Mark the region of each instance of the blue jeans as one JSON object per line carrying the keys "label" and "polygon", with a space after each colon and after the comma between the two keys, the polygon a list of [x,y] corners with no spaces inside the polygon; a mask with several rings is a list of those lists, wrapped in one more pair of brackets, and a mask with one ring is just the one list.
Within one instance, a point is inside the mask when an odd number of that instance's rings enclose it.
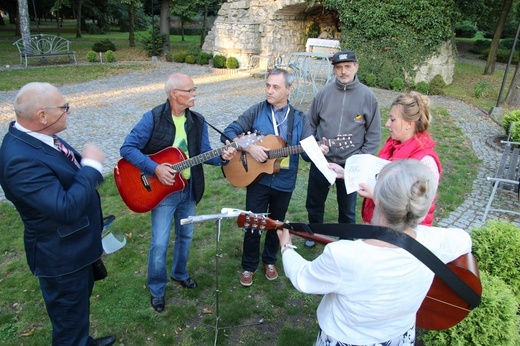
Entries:
{"label": "blue jeans", "polygon": [[170,271],[170,276],[176,280],[186,280],[189,276],[186,269],[189,253],[189,249],[193,236],[194,224],[181,225],[179,220],[195,215],[195,203],[191,190],[191,183],[185,189],[167,196],[158,206],[151,211],[152,231],[152,237],[149,251],[148,268],[148,286],[150,290],[151,296],[157,298],[164,297],[165,290],[168,280],[166,265],[167,259],[167,253],[170,240],[170,236],[172,220],[174,220],[175,233],[172,265]]}

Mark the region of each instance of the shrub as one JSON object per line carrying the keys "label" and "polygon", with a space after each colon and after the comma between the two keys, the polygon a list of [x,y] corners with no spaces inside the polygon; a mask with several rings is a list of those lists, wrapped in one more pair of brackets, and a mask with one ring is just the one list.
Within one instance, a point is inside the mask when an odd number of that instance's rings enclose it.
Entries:
{"label": "shrub", "polygon": [[520,121],[518,121],[513,123],[510,132],[510,137],[511,141],[520,142]]}
{"label": "shrub", "polygon": [[476,35],[477,31],[477,29],[474,23],[470,21],[462,21],[464,22],[460,22],[456,23],[455,29],[455,33],[456,37],[468,38],[472,38]]}
{"label": "shrub", "polygon": [[107,50],[105,54],[106,60],[110,63],[115,61],[115,53],[111,50]]}
{"label": "shrub", "polygon": [[476,40],[470,49],[471,52],[478,54],[482,54],[483,51],[490,48],[491,41],[489,40]]}
{"label": "shrub", "polygon": [[226,61],[226,57],[225,57],[221,55],[217,55],[213,57],[212,62],[213,67],[217,68],[221,68],[225,67]]}
{"label": "shrub", "polygon": [[399,77],[394,77],[391,83],[391,86],[392,90],[397,91],[402,91],[403,89],[405,84],[403,79]]}
{"label": "shrub", "polygon": [[186,52],[178,52],[173,55],[173,61],[179,63],[184,63],[186,58],[187,54]]}
{"label": "shrub", "polygon": [[165,61],[169,62],[173,62],[174,60],[174,53],[172,51],[168,51],[167,53],[166,51],[165,57]]}
{"label": "shrub", "polygon": [[226,67],[229,69],[237,69],[239,66],[239,64],[238,60],[234,57],[228,57],[226,61]]}
{"label": "shrub", "polygon": [[185,58],[185,62],[189,64],[195,64],[196,61],[196,57],[192,55],[187,55]]}
{"label": "shrub", "polygon": [[158,55],[161,53],[163,44],[166,39],[166,34],[161,34],[158,25],[154,25],[154,30],[150,30],[148,35],[140,37],[139,41],[143,48],[147,53],[148,56]]}
{"label": "shrub", "polygon": [[[511,50],[505,49],[498,49],[497,52],[496,61],[502,63],[508,63],[510,56]],[[512,58],[511,62],[515,64],[519,63],[520,57],[520,52],[516,51],[515,51]],[[487,60],[490,50],[489,48],[485,49],[481,52],[481,58],[485,60]]]}
{"label": "shrub", "polygon": [[108,39],[103,39],[105,40],[98,41],[93,44],[92,49],[93,51],[98,52],[105,52],[109,50],[114,51],[116,51],[116,48],[114,43]]}
{"label": "shrub", "polygon": [[365,77],[365,84],[370,87],[375,87],[377,82],[377,78],[375,74],[373,73],[367,73]]}
{"label": "shrub", "polygon": [[518,304],[510,287],[500,279],[481,270],[480,275],[483,289],[482,296],[482,301],[480,305],[469,313],[467,317],[457,325],[445,330],[424,332],[420,337],[425,346],[450,345],[454,346],[477,345],[494,345],[511,346],[518,345],[519,339],[519,328],[520,316],[517,315]]}
{"label": "shrub", "polygon": [[201,53],[201,49],[200,45],[195,43],[191,43],[187,48],[187,54],[196,57]]}
{"label": "shrub", "polygon": [[494,220],[490,220],[482,226],[474,229],[471,234],[473,241],[473,253],[478,261],[479,269],[484,271],[501,279],[510,286],[520,302],[520,228],[510,222]]}
{"label": "shrub", "polygon": [[416,84],[415,89],[418,92],[422,94],[427,95],[430,93],[430,88],[429,84],[425,81],[421,81]]}
{"label": "shrub", "polygon": [[446,84],[443,78],[440,74],[436,74],[430,82],[429,85],[429,90],[430,94],[435,95],[443,95],[444,93],[444,89],[446,86]]}
{"label": "shrub", "polygon": [[86,57],[89,62],[95,62],[97,59],[97,54],[96,52],[91,50],[87,53]]}
{"label": "shrub", "polygon": [[212,58],[213,57],[211,53],[203,52],[202,52],[198,55],[197,59],[197,63],[200,65],[204,65],[209,64],[209,62]]}
{"label": "shrub", "polygon": [[[502,119],[502,125],[507,135],[510,135],[510,130],[512,131],[511,127],[513,123],[520,123],[520,109],[516,110],[506,113]],[[518,136],[513,139],[513,136],[511,135],[512,140],[515,141],[520,141],[520,136]]]}
{"label": "shrub", "polygon": [[381,88],[389,90],[391,89],[391,84],[393,79],[399,75],[398,71],[396,70],[396,66],[389,60],[385,60],[378,75],[378,83]]}
{"label": "shrub", "polygon": [[491,85],[488,83],[484,81],[481,81],[477,83],[474,88],[474,96],[477,98],[487,97],[488,92],[491,88]]}

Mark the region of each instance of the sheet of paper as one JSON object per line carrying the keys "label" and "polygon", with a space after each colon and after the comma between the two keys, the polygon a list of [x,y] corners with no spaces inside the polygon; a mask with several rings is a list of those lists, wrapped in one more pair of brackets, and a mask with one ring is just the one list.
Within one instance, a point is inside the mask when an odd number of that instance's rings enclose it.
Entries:
{"label": "sheet of paper", "polygon": [[344,170],[345,168],[344,175],[345,186],[348,194],[356,191],[360,189],[359,184],[362,182],[368,185],[373,189],[376,183],[376,176],[387,163],[391,162],[369,154],[358,154],[350,157],[346,160]]}
{"label": "sheet of paper", "polygon": [[313,136],[310,136],[300,141],[300,143],[305,152],[320,171],[327,179],[331,185],[335,183],[336,178],[336,174],[333,170],[328,167],[328,163],[325,157],[321,151],[318,144]]}

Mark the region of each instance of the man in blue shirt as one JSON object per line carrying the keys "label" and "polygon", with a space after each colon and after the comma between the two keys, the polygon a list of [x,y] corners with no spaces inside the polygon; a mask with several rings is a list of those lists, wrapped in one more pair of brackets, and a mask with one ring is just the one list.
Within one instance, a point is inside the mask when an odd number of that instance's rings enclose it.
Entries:
{"label": "man in blue shirt", "polygon": [[[176,172],[167,164],[158,164],[147,155],[153,154],[165,148],[174,146],[183,150],[189,158],[212,150],[209,142],[207,125],[202,115],[189,109],[194,106],[197,95],[193,80],[189,76],[182,74],[172,74],[167,79],[165,89],[168,99],[165,103],[144,114],[139,123],[135,125],[125,140],[120,150],[121,156],[141,170],[147,176],[156,175],[160,182],[166,185],[173,185]],[[157,312],[163,312],[165,305],[164,295],[168,279],[166,262],[172,219],[175,224],[175,235],[173,261],[170,271],[170,277],[186,288],[195,288],[197,285],[194,279],[188,274],[186,266],[188,261],[189,249],[193,236],[193,224],[181,225],[181,219],[195,215],[195,205],[201,200],[205,185],[202,165],[195,165],[181,173],[189,182],[184,189],[169,195],[151,211],[152,235],[148,263],[148,285],[151,296],[151,304]],[[223,165],[235,155],[236,149],[230,146],[220,156],[211,159],[206,162],[213,165]]]}

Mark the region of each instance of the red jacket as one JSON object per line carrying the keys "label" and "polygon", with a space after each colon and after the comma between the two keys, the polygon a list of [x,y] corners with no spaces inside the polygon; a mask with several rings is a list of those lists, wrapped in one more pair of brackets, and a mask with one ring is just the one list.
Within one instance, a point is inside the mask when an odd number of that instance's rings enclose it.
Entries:
{"label": "red jacket", "polygon": [[[434,149],[435,145],[435,141],[430,136],[427,131],[420,133],[403,143],[393,139],[390,137],[380,151],[378,156],[384,159],[391,161],[410,158],[420,160],[427,156],[433,157],[437,165],[439,172],[439,182],[442,169],[441,163],[437,154]],[[374,203],[372,199],[365,198],[362,205],[362,217],[364,222],[368,223],[371,221],[374,209]],[[432,226],[433,222],[435,207],[435,200],[434,200],[424,220],[420,223],[421,225]]]}

